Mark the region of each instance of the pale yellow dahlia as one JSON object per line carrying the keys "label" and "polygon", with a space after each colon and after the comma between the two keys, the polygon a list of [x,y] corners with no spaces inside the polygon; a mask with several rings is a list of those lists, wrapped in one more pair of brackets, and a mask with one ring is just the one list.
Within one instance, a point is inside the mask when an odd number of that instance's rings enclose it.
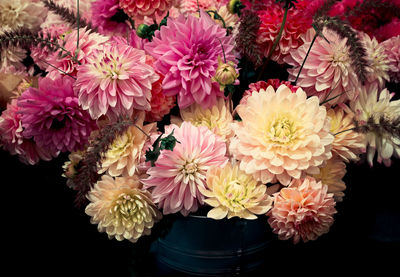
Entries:
{"label": "pale yellow dahlia", "polygon": [[129,127],[126,132],[114,139],[108,150],[101,161],[101,167],[99,171],[100,174],[106,172],[112,176],[133,176],[140,160],[142,150],[148,138],[143,132],[144,131],[147,135],[156,129],[156,123],[149,124],[143,126],[143,122],[137,122],[136,124]]}
{"label": "pale yellow dahlia", "polygon": [[344,194],[343,192],[346,188],[346,186],[342,179],[346,173],[346,165],[339,157],[335,156],[327,161],[324,166],[320,168],[320,174],[311,175],[319,182],[319,180],[323,184],[328,186],[328,193],[334,193],[334,198],[336,202],[342,202]]}
{"label": "pale yellow dahlia", "polygon": [[206,180],[207,188],[199,187],[200,192],[208,198],[203,201],[213,207],[208,213],[207,217],[215,219],[221,219],[227,217],[228,219],[236,216],[241,218],[250,219],[255,219],[258,217],[254,214],[264,214],[268,212],[272,206],[273,201],[266,192],[267,186],[260,184],[251,176],[240,170],[238,165],[232,165],[228,162],[223,168],[219,167],[215,167],[208,171]]}
{"label": "pale yellow dahlia", "polygon": [[376,84],[370,86],[366,86],[362,88],[359,96],[356,101],[352,102],[350,105],[351,110],[355,113],[355,119],[361,126],[360,130],[365,133],[364,140],[365,147],[367,148],[367,159],[370,165],[373,166],[373,159],[376,152],[378,162],[384,162],[388,167],[391,163],[390,159],[393,155],[399,158],[400,156],[400,140],[398,127],[400,119],[400,100],[391,101],[391,98],[395,95],[390,93],[387,89],[381,91],[378,89]]}
{"label": "pale yellow dahlia", "polygon": [[121,177],[113,178],[107,175],[103,175],[101,180],[96,183],[92,190],[88,193],[88,198],[91,203],[86,207],[85,211],[87,215],[91,216],[91,224],[98,224],[98,228],[99,232],[106,232],[110,239],[115,238],[120,241],[126,239],[132,242],[136,242],[142,235],[149,235],[153,226],[162,216],[152,201],[150,192],[142,189],[142,186],[137,176],[129,177]]}
{"label": "pale yellow dahlia", "polygon": [[329,109],[327,112],[328,117],[331,119],[331,124],[330,131],[334,136],[334,140],[332,146],[332,152],[338,155],[342,159],[346,162],[348,162],[351,160],[358,160],[359,158],[358,154],[360,154],[365,148],[363,141],[364,141],[364,136],[361,134],[350,129],[355,127],[353,120],[354,114],[352,113],[346,113],[344,109],[338,106],[334,109]]}
{"label": "pale yellow dahlia", "polygon": [[330,132],[330,122],[325,107],[319,105],[318,97],[307,98],[306,94],[300,87],[294,94],[286,85],[282,85],[275,91],[272,86],[252,93],[245,104],[238,105],[236,109],[242,121],[232,124],[236,136],[231,140],[230,151],[240,162],[240,168],[248,174],[252,174],[259,181],[266,183],[277,180],[283,185],[288,185],[292,178],[299,179],[307,173],[317,174],[324,161],[332,157],[331,148],[334,137]]}
{"label": "pale yellow dahlia", "polygon": [[[233,135],[233,132],[231,128],[231,124],[233,120],[232,115],[230,111],[228,106],[223,98],[218,98],[217,103],[213,106],[209,108],[205,109],[198,104],[193,104],[187,108],[181,110],[180,112],[182,120],[192,123],[192,125],[197,126],[205,126],[215,134],[221,137],[225,141]],[[172,123],[179,125],[181,120],[177,118],[173,118]]]}

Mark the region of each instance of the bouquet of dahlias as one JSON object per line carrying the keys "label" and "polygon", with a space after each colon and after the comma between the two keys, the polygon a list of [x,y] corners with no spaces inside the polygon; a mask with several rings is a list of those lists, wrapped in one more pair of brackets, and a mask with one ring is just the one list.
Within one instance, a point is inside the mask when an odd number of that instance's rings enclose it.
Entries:
{"label": "bouquet of dahlias", "polygon": [[290,1],[259,0],[80,0],[0,0],[0,88],[7,102],[0,118],[0,140],[2,147],[28,165],[51,160],[64,152],[70,153],[64,168],[65,183],[76,192],[76,203],[109,238],[134,242],[151,232],[165,215],[179,213],[185,216],[202,211],[215,220],[236,217],[251,220],[266,215],[273,232],[282,240],[311,241],[328,232],[334,220],[336,202],[343,201],[346,186],[343,180],[348,162],[367,161],[372,167],[375,161],[390,166],[392,157],[400,158],[400,100],[394,100],[394,91],[400,81],[400,2],[396,0]]}

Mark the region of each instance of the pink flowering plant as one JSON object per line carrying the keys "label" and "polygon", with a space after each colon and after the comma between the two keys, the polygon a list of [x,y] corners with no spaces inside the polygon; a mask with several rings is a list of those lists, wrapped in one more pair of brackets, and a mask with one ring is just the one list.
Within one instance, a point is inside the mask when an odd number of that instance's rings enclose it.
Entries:
{"label": "pink flowering plant", "polygon": [[[2,7],[4,1],[0,0],[0,17],[4,22],[0,27],[0,72],[22,76],[21,81],[0,116],[0,142],[2,147],[28,164],[49,161],[64,152],[70,155],[63,168],[67,185],[77,193],[76,204],[84,208],[92,223],[111,238],[135,242],[145,235],[159,234],[153,229],[174,214],[199,214],[217,220],[235,217],[250,220],[266,217],[272,231],[280,239],[307,242],[327,233],[334,222],[337,202],[345,200],[346,185],[343,180],[347,164],[358,161],[391,165],[391,159],[400,157],[400,102],[394,94],[400,79],[399,1],[364,1],[214,0],[202,1],[172,0],[18,1],[28,12],[12,13]],[[370,13],[383,18],[371,22]],[[45,17],[34,17],[37,12]]]}

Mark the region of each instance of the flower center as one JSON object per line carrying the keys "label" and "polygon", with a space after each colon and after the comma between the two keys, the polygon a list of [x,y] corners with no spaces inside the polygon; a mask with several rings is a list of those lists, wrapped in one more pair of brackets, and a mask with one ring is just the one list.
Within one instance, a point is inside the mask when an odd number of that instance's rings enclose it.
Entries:
{"label": "flower center", "polygon": [[197,172],[198,168],[197,164],[193,162],[188,162],[190,163],[187,163],[183,166],[182,171],[185,175],[192,175]]}
{"label": "flower center", "polygon": [[272,141],[280,143],[287,143],[292,141],[296,136],[296,129],[295,125],[293,121],[286,117],[281,117],[277,119],[271,124],[269,131],[269,136]]}
{"label": "flower center", "polygon": [[230,182],[229,182],[226,188],[226,192],[225,196],[230,200],[240,200],[244,198],[246,194],[246,190],[245,186],[241,185],[239,181],[238,180],[234,180]]}
{"label": "flower center", "polygon": [[142,222],[144,218],[144,213],[143,215],[141,211],[144,206],[142,201],[141,201],[135,197],[125,193],[121,193],[117,199],[113,203],[109,212],[115,216],[113,217],[119,220],[125,225],[129,224],[129,222],[133,222],[138,223]]}

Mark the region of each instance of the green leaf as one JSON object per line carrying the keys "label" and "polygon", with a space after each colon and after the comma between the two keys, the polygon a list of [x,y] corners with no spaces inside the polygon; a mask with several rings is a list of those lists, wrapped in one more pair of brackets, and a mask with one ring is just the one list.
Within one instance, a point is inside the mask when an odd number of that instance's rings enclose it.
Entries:
{"label": "green leaf", "polygon": [[178,142],[174,136],[173,137],[174,129],[168,136],[162,139],[161,140],[160,148],[163,150],[165,149],[168,150],[173,151],[173,150],[176,145],[176,143],[180,143],[179,140]]}

